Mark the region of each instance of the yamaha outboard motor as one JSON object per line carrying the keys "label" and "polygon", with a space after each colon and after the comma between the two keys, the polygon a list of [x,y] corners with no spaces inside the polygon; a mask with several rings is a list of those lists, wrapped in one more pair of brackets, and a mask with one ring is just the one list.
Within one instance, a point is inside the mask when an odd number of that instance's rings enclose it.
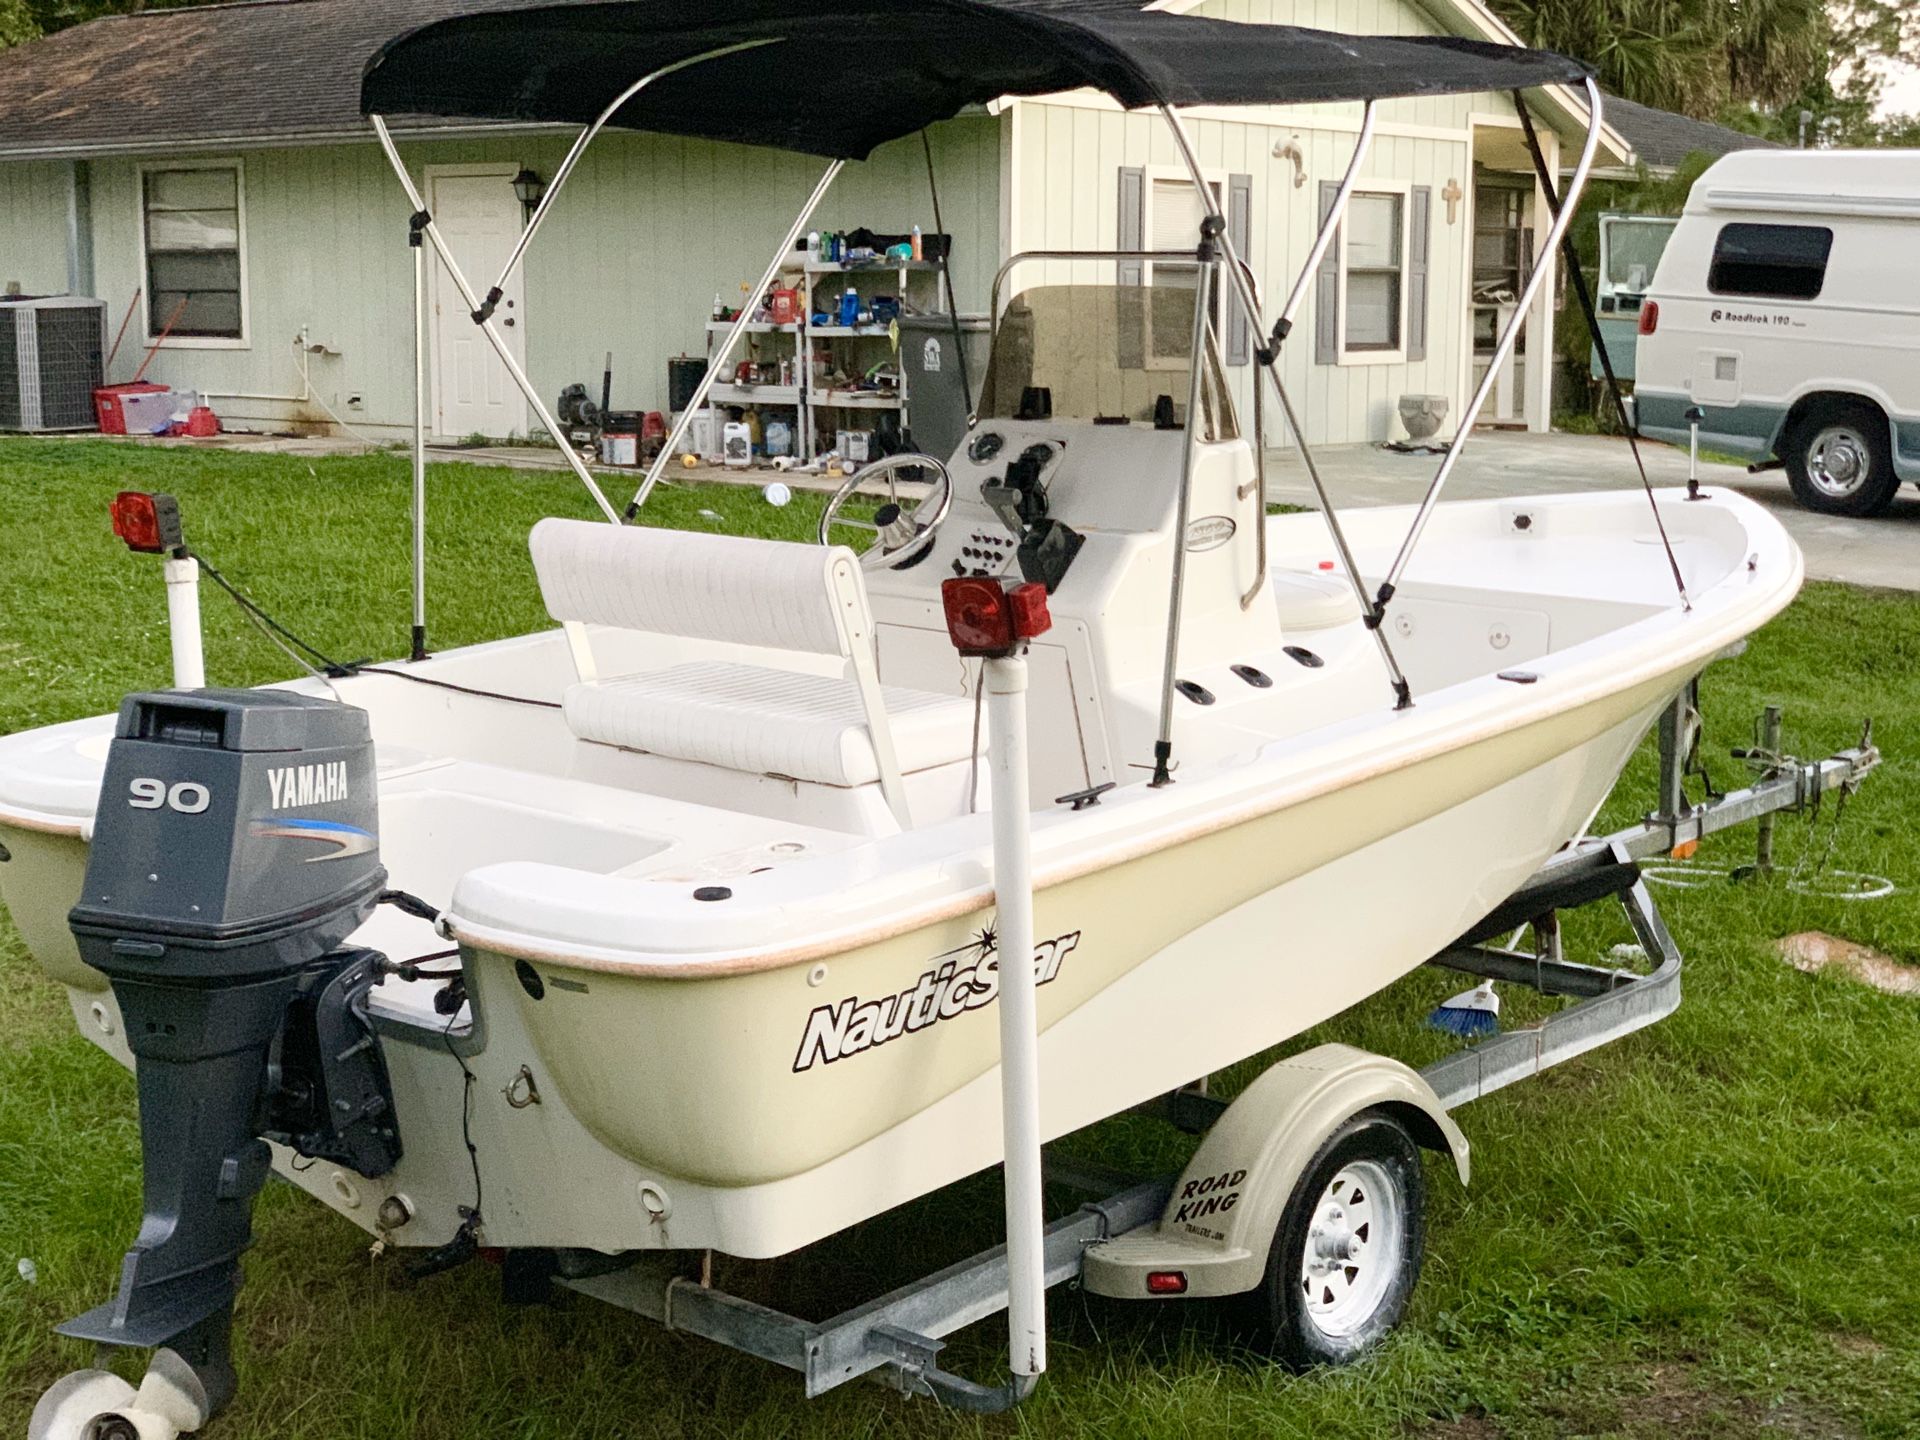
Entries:
{"label": "yamaha outboard motor", "polygon": [[202,690],[133,695],[124,702],[106,768],[83,895],[69,917],[83,957],[111,979],[137,1069],[144,1176],[144,1219],[112,1301],[60,1327],[61,1334],[116,1346],[157,1347],[202,1420],[224,1405],[234,1391],[228,1339],[242,1253],[251,1243],[251,1210],[272,1158],[264,1136],[372,1177],[392,1169],[401,1151],[385,1060],[365,1008],[380,956],[339,947],[376,906],[386,879],[378,854],[374,751],[364,710],[283,690]]}

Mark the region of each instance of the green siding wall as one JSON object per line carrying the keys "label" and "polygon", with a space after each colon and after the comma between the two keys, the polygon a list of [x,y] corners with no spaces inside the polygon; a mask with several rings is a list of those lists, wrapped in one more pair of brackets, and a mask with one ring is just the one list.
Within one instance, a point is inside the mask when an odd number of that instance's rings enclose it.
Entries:
{"label": "green siding wall", "polygon": [[0,293],[17,284],[22,294],[61,293],[67,288],[67,221],[69,198],[69,166],[64,162],[50,161],[0,165]]}
{"label": "green siding wall", "polygon": [[[609,133],[590,150],[527,256],[524,318],[528,373],[548,403],[569,381],[582,380],[597,392],[604,354],[615,352],[617,405],[645,409],[665,408],[665,357],[702,351],[714,293],[736,304],[740,285],[755,279],[797,208],[819,177],[821,162],[780,152],[647,135]],[[407,200],[371,139],[365,143],[243,154],[250,345],[245,349],[168,347],[151,368],[155,379],[224,396],[295,396],[302,390],[299,331],[333,352],[308,357],[314,393],[352,425],[378,431],[411,423],[411,260],[406,242]],[[981,116],[949,122],[931,132],[944,215],[956,238],[956,287],[961,306],[982,309],[999,248],[999,121]],[[933,227],[924,158],[917,136],[845,169],[815,220],[818,229]],[[96,292],[107,300],[114,324],[142,282],[139,272],[138,160],[110,159],[92,163]],[[498,163],[554,174],[568,142],[561,136],[402,143],[417,181],[428,165]],[[325,423],[322,409],[273,399],[222,398],[221,412],[243,427]],[[36,220],[29,228],[52,235],[53,289],[64,285],[64,187],[53,229]],[[113,378],[126,379],[139,362],[139,348],[124,346]],[[20,173],[40,167],[0,166],[0,185],[21,184]],[[17,208],[42,214],[47,202],[33,197]]]}

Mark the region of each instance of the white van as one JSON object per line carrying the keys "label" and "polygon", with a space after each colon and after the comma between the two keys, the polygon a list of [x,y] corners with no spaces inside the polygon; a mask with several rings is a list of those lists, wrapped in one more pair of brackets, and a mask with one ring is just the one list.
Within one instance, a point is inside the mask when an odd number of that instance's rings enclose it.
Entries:
{"label": "white van", "polygon": [[1690,410],[1699,407],[1701,446],[1785,465],[1796,498],[1811,509],[1839,515],[1875,515],[1889,507],[1901,481],[1920,482],[1920,150],[1814,151],[1760,150],[1727,154],[1698,179],[1640,310],[1636,362],[1636,417],[1643,434],[1685,445]]}

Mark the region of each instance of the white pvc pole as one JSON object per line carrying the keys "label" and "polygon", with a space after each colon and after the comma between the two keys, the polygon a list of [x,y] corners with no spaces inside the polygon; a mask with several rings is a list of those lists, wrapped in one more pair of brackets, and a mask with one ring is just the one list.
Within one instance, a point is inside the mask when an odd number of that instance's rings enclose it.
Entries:
{"label": "white pvc pole", "polygon": [[983,668],[988,704],[994,876],[1000,985],[998,998],[1001,1056],[1010,1368],[1016,1376],[1033,1377],[1045,1371],[1045,1280],[1039,1107],[1038,1032],[1030,854],[1026,713],[1027,665],[1023,654],[986,658]]}
{"label": "white pvc pole", "polygon": [[164,562],[174,689],[197,689],[206,684],[198,588],[199,564],[192,556],[169,557]]}

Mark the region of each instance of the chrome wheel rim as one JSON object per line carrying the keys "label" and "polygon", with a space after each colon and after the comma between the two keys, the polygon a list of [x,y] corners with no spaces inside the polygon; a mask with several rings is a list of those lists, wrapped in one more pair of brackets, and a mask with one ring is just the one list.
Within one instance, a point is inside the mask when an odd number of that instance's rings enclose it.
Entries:
{"label": "chrome wheel rim", "polygon": [[1403,1262],[1406,1232],[1404,1198],[1400,1187],[1382,1163],[1358,1158],[1342,1167],[1321,1193],[1311,1220],[1301,1260],[1300,1283],[1309,1321],[1324,1336],[1337,1339],[1350,1337],[1364,1329],[1386,1301]]}
{"label": "chrome wheel rim", "polygon": [[1835,425],[1825,428],[1816,435],[1807,452],[1808,477],[1819,492],[1834,498],[1846,498],[1858,492],[1869,480],[1871,469],[1870,451],[1864,437],[1851,427]]}

